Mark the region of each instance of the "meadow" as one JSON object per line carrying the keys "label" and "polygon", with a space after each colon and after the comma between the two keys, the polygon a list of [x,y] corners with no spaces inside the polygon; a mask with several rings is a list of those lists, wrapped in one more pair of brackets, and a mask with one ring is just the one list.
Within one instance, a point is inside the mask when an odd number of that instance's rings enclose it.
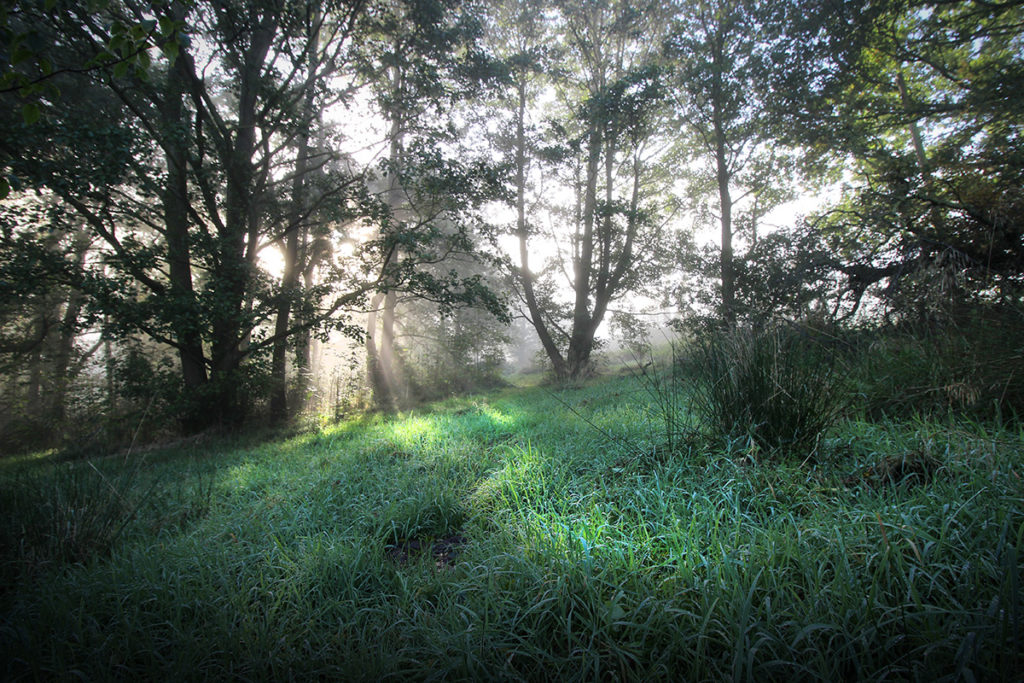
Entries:
{"label": "meadow", "polygon": [[0,676],[6,679],[238,679],[735,680],[1009,680],[1024,672],[1024,599],[1021,552],[1024,535],[1024,433],[1019,428],[953,419],[841,419],[818,445],[815,459],[760,460],[748,444],[692,434],[667,447],[655,400],[641,378],[624,375],[600,379],[576,388],[513,388],[437,403],[403,414],[360,418],[284,439],[205,438],[155,450],[110,454],[24,456],[0,461],[0,616]]}

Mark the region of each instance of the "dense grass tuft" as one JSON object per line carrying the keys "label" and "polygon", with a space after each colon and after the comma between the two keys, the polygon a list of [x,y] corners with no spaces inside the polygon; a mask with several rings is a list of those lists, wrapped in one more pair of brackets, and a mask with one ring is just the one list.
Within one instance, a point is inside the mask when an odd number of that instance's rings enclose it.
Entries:
{"label": "dense grass tuft", "polygon": [[821,439],[838,418],[850,400],[836,373],[834,354],[823,348],[807,331],[772,326],[758,329],[740,328],[710,334],[698,345],[694,367],[696,378],[693,400],[699,414],[715,438],[731,442],[739,442],[751,452],[759,452],[766,456],[793,455],[803,458],[814,457]]}

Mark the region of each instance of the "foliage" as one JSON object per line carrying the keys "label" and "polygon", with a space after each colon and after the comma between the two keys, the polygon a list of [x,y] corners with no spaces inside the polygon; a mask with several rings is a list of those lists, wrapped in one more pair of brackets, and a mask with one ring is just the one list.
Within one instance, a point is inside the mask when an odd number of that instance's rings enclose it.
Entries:
{"label": "foliage", "polygon": [[[669,112],[661,50],[667,8],[654,1],[641,6],[611,0],[576,6],[560,2],[549,15],[529,2],[508,2],[497,8],[495,51],[503,57],[504,78],[499,82],[497,130],[488,135],[509,169],[507,189],[501,197],[515,213],[515,222],[501,228],[516,241],[517,257],[509,262],[515,297],[524,317],[532,323],[558,380],[576,380],[592,372],[598,330],[617,302],[625,303],[629,295],[643,292],[665,275],[671,254],[659,246],[674,230],[668,225],[673,206],[670,194],[675,161],[664,138]],[[557,100],[542,123],[533,114],[547,85]],[[534,253],[540,243],[555,253],[543,258]],[[546,188],[546,179],[554,177],[556,190]]]}
{"label": "foliage", "polygon": [[485,311],[465,307],[442,316],[428,311],[407,311],[405,323],[409,330],[414,330],[405,341],[402,362],[410,382],[411,393],[420,401],[470,393],[504,384],[502,376],[508,339],[503,325]]}
{"label": "foliage", "polygon": [[675,124],[681,133],[676,144],[687,163],[683,166],[687,179],[685,194],[697,226],[714,228],[719,237],[718,278],[716,307],[724,318],[732,322],[738,313],[736,296],[739,237],[752,246],[757,246],[761,221],[774,207],[794,197],[794,151],[785,148],[782,140],[771,140],[770,112],[766,104],[768,94],[757,86],[770,66],[759,47],[774,27],[765,20],[766,8],[744,0],[711,0],[672,4],[671,30],[666,41],[676,119]]}
{"label": "foliage", "polygon": [[980,308],[968,310],[960,320],[950,320],[933,327],[910,326],[863,330],[849,335],[849,344],[853,347],[850,369],[863,408],[869,416],[960,415],[974,419],[1017,421],[1024,413],[1023,348],[1020,340],[1024,337],[1020,311],[1013,308]]}
{"label": "foliage", "polygon": [[809,460],[820,457],[820,443],[848,403],[847,391],[837,371],[836,354],[824,346],[811,330],[770,325],[762,328],[740,328],[724,331],[713,331],[699,340],[693,363],[695,377],[694,404],[714,437],[747,446],[753,458],[787,455]]}
{"label": "foliage", "polygon": [[[54,204],[90,239],[89,253],[78,273],[49,273],[63,286],[85,298],[88,311],[104,317],[104,336],[153,340],[178,355],[181,391],[190,401],[177,403],[185,431],[238,423],[266,392],[264,359],[275,349],[275,396],[285,396],[285,352],[290,339],[307,348],[311,337],[335,331],[361,336],[359,317],[378,290],[398,291],[436,300],[443,309],[482,302],[492,312],[501,313],[500,301],[475,278],[423,272],[419,267],[469,250],[468,226],[459,214],[488,186],[476,169],[443,157],[436,146],[414,146],[400,178],[421,211],[413,221],[394,215],[388,202],[373,194],[373,168],[346,153],[365,144],[325,123],[325,110],[355,103],[357,91],[381,86],[387,60],[366,47],[384,29],[375,24],[388,8],[360,2],[209,2],[120,4],[63,3],[61,12],[22,2],[17,19],[57,44],[52,82],[61,94],[45,101],[44,116],[29,124],[5,108],[0,165],[20,180],[17,202],[32,203],[31,189]],[[439,4],[409,2],[406,9],[415,18],[415,40],[401,48],[403,58],[424,67],[400,104],[422,125],[424,111],[442,109],[437,59],[459,53]],[[259,255],[287,245],[288,277],[268,272]],[[108,46],[119,58],[77,68]],[[333,248],[342,239],[358,247],[346,256]],[[159,56],[140,50],[154,42],[165,49]],[[442,214],[456,227],[441,229],[435,223]],[[11,90],[0,95],[12,101],[19,96]]]}
{"label": "foliage", "polygon": [[0,525],[0,547],[4,560],[0,567],[0,580],[6,589],[18,579],[27,580],[32,574],[74,563],[82,563],[109,552],[145,501],[155,483],[141,484],[140,464],[110,468],[108,463],[102,463],[105,471],[88,462],[49,462],[44,469],[20,470],[0,496],[0,509],[7,520],[18,520]]}
{"label": "foliage", "polygon": [[949,295],[972,305],[1003,299],[1019,301],[1023,256],[1021,249],[1020,144],[1021,88],[1015,87],[1024,71],[1020,48],[1022,13],[1020,4],[948,3],[919,0],[908,2],[849,2],[815,12],[786,2],[773,5],[778,25],[788,27],[778,32],[769,50],[777,64],[763,87],[771,96],[779,131],[804,146],[816,159],[827,158],[843,171],[847,181],[842,201],[820,217],[821,230],[829,236],[844,291],[836,309],[851,318],[865,298],[878,300],[893,313],[925,324],[930,287],[914,287],[914,279],[939,269],[949,276]]}

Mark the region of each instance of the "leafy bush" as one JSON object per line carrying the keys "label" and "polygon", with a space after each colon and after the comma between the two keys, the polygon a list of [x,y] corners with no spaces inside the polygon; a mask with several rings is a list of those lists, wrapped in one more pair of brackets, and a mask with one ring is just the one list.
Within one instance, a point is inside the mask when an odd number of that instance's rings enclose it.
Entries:
{"label": "leafy bush", "polygon": [[709,333],[698,341],[692,370],[696,381],[693,403],[712,435],[734,441],[742,438],[757,452],[810,456],[814,454],[819,440],[839,416],[847,403],[847,394],[836,373],[834,354],[806,331],[771,326],[758,329],[743,328]]}

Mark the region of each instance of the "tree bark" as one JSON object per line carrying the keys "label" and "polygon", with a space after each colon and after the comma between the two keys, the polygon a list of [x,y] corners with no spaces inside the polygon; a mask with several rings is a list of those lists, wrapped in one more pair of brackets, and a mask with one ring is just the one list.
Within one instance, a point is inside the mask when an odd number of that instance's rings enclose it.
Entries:
{"label": "tree bark", "polygon": [[720,262],[721,284],[721,313],[726,325],[733,326],[736,318],[735,291],[735,266],[734,261],[732,216],[733,202],[730,191],[731,173],[727,146],[723,107],[724,90],[722,82],[722,75],[724,56],[720,39],[716,35],[716,41],[713,50],[713,65],[711,102],[716,174],[720,206],[721,244]]}
{"label": "tree bark", "polygon": [[560,379],[578,379],[590,371],[590,358],[593,348],[595,330],[591,309],[591,304],[595,234],[597,215],[597,188],[604,140],[601,129],[595,122],[591,122],[588,137],[588,152],[586,169],[582,218],[583,222],[578,254],[574,261],[574,291],[575,295],[569,344],[566,355],[565,376]]}
{"label": "tree bark", "polygon": [[[163,122],[164,150],[168,172],[162,199],[164,224],[168,254],[169,291],[180,310],[175,323],[179,359],[185,392],[193,402],[182,417],[182,426],[187,433],[194,433],[208,427],[213,413],[201,398],[208,380],[206,360],[199,323],[196,319],[196,301],[191,263],[188,208],[189,204],[187,175],[189,123],[186,119],[184,102],[187,77],[183,60],[176,60],[168,76],[160,111]],[[179,5],[175,11],[179,19],[185,14]]]}
{"label": "tree bark", "polygon": [[525,120],[527,99],[526,80],[520,80],[517,85],[518,102],[516,120],[516,144],[515,155],[516,177],[516,201],[517,219],[516,230],[519,246],[520,264],[518,270],[518,277],[533,325],[545,352],[552,364],[556,376],[564,377],[567,372],[565,361],[546,323],[533,286],[533,276],[530,270],[528,243],[529,232],[525,206],[526,184],[526,153]]}
{"label": "tree bark", "polygon": [[237,373],[244,355],[240,346],[247,331],[244,319],[245,298],[250,276],[246,245],[255,228],[257,195],[255,185],[256,170],[253,161],[256,150],[257,103],[260,92],[260,82],[267,55],[276,31],[275,21],[268,11],[253,31],[241,67],[237,113],[237,130],[232,144],[225,151],[224,166],[226,170],[225,219],[218,235],[219,273],[211,288],[220,306],[212,325],[211,357],[217,418],[223,425],[238,425],[245,417],[245,406],[240,397]]}

